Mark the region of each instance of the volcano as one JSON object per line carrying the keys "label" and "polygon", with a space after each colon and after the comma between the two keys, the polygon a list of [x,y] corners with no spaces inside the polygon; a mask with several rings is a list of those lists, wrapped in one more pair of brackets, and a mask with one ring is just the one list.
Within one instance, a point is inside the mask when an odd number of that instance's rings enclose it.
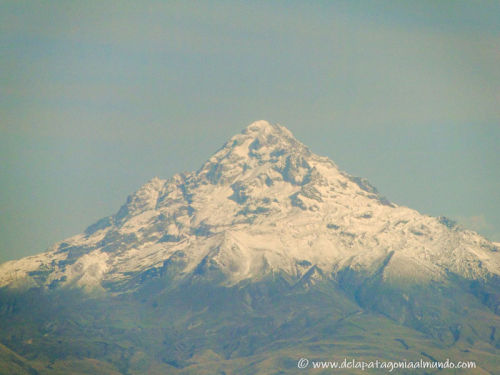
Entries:
{"label": "volcano", "polygon": [[[129,197],[117,213],[91,225],[81,234],[57,243],[42,254],[0,264],[0,373],[13,374],[255,374],[304,373],[297,366],[298,360],[339,361],[353,359],[357,361],[474,361],[477,367],[470,374],[500,374],[500,246],[444,217],[431,217],[392,203],[366,180],[341,171],[332,160],[314,154],[284,127],[258,120],[233,137],[197,171],[175,175],[167,180],[154,178]],[[439,370],[413,370],[415,374],[435,373]]]}

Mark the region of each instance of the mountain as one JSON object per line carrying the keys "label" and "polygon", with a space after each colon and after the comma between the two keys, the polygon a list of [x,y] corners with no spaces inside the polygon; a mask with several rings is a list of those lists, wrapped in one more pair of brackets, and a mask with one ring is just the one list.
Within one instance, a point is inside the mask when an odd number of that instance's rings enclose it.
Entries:
{"label": "mountain", "polygon": [[124,374],[159,373],[294,373],[301,357],[326,361],[345,358],[391,360],[475,360],[478,366],[472,373],[499,374],[500,360],[500,246],[471,231],[464,230],[446,217],[434,218],[391,203],[364,179],[343,173],[330,159],[315,155],[283,127],[259,120],[231,139],[196,172],[178,174],[166,181],[154,178],[130,197],[115,215],[99,220],[79,235],[55,244],[44,253],[0,265],[0,326],[0,344],[21,356],[39,373],[119,373]]}

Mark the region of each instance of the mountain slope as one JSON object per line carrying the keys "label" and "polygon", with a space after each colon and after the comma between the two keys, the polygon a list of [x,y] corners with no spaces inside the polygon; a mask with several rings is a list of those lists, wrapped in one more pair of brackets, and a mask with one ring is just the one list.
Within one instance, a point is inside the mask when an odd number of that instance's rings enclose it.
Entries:
{"label": "mountain slope", "polygon": [[[330,159],[315,155],[283,127],[259,120],[231,139],[196,172],[178,174],[166,181],[154,178],[130,197],[116,214],[96,222],[79,235],[55,244],[45,253],[0,265],[0,324],[11,327],[0,334],[0,341],[27,358],[38,358],[45,366],[61,364],[61,358],[106,361],[119,373],[141,373],[149,365],[151,373],[198,371],[208,363],[229,373],[242,365],[251,374],[263,363],[272,362],[276,370],[289,371],[297,353],[322,353],[321,347],[343,343],[337,354],[352,356],[352,345],[364,348],[354,352],[360,358],[387,356],[382,345],[397,347],[416,358],[432,352],[459,358],[463,355],[483,362],[478,366],[493,374],[499,353],[500,309],[500,248],[474,232],[463,230],[445,217],[434,218],[391,203],[364,179],[342,173]],[[35,345],[22,344],[32,339]]]}
{"label": "mountain slope", "polygon": [[4,375],[37,375],[40,373],[28,363],[29,362],[11,350],[4,346],[5,345],[0,344],[0,373]]}

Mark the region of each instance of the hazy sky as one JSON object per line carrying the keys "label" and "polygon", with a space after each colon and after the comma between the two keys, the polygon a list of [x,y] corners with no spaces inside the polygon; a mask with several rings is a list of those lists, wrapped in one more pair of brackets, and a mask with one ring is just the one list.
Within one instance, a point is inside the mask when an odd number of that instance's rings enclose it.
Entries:
{"label": "hazy sky", "polygon": [[199,1],[0,1],[0,262],[42,252],[55,242],[77,234],[98,219],[116,213],[128,196],[153,177],[167,178],[184,170],[195,170],[227,140],[255,120],[265,119],[285,126],[315,153],[332,158],[343,171],[369,179],[389,200],[433,216],[444,214],[495,241],[500,239],[500,1]]}

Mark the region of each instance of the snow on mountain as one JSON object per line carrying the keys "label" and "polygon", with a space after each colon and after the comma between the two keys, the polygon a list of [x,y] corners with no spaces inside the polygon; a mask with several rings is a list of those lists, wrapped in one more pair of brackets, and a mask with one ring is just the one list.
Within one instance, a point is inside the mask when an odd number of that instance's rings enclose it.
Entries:
{"label": "snow on mountain", "polygon": [[500,245],[492,243],[474,232],[463,230],[445,217],[436,218],[422,215],[410,208],[393,205],[365,180],[342,172],[331,160],[314,154],[284,127],[259,121],[250,125],[240,134],[233,137],[196,172],[178,174],[166,181],[154,178],[131,196],[115,215],[100,220],[86,229],[84,233],[55,244],[45,253],[0,265],[0,285],[19,290],[41,285],[49,290],[76,287],[89,291],[102,291],[132,282],[135,277],[147,277],[156,273],[170,272],[176,280],[195,276],[203,270],[215,270],[224,276],[218,281],[229,286],[247,279],[258,279],[270,273],[280,272],[297,280],[309,272],[333,276],[347,267],[369,277],[382,268],[384,281],[388,283],[424,283],[446,279],[450,273],[471,280],[483,280],[500,273]]}

